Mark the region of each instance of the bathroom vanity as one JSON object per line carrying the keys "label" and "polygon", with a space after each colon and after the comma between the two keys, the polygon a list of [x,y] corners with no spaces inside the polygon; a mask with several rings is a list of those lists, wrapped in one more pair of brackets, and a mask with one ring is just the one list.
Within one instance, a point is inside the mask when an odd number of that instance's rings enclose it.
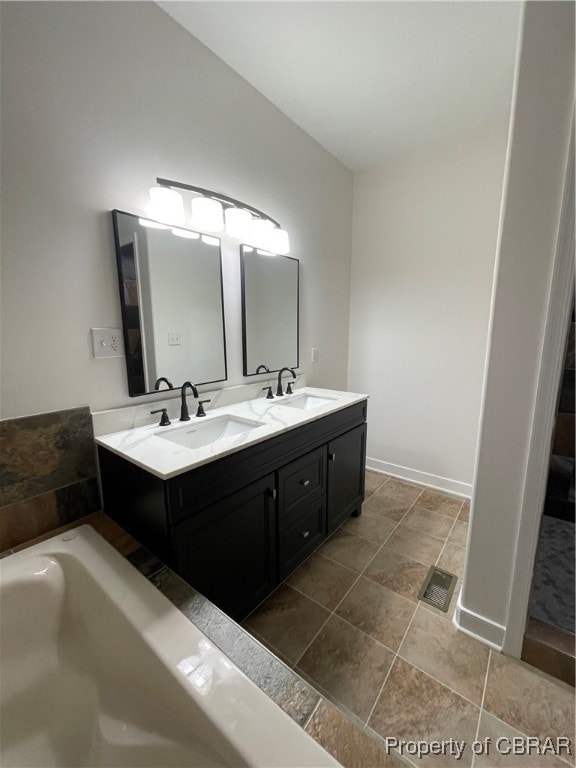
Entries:
{"label": "bathroom vanity", "polygon": [[206,418],[161,428],[156,424],[97,438],[105,512],[193,586],[234,618],[241,620],[351,515],[360,515],[364,491],[367,396],[307,388],[273,401],[262,398],[211,411]]}

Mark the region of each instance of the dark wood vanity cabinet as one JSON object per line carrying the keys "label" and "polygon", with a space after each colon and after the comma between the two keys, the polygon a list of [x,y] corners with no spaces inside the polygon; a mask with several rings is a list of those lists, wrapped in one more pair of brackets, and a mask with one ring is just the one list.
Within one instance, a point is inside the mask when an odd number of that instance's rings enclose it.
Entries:
{"label": "dark wood vanity cabinet", "polygon": [[175,526],[173,536],[178,572],[199,591],[232,616],[243,616],[270,593],[277,582],[276,559],[275,480],[273,473],[214,504]]}
{"label": "dark wood vanity cabinet", "polygon": [[167,480],[158,478],[101,446],[98,450],[105,512],[187,581],[235,619],[241,620],[352,514],[360,514],[364,491],[366,420],[366,400],[270,439]]}

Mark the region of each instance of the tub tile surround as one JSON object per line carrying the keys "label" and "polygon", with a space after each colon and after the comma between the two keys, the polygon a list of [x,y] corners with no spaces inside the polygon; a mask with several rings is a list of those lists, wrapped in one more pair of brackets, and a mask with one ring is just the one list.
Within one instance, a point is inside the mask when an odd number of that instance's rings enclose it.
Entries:
{"label": "tub tile surround", "polygon": [[89,407],[79,407],[60,411],[0,421],[0,551],[11,549],[21,544],[99,510],[101,506],[97,476],[95,446]]}
{"label": "tub tile surround", "polygon": [[[388,537],[383,539],[382,530],[371,521],[363,527],[354,519],[296,570],[280,588],[281,600],[273,593],[242,625],[278,656],[277,643],[290,647],[292,635],[317,611],[316,632],[297,660],[293,652],[282,658],[329,702],[316,710],[324,715],[324,734],[336,729],[334,707],[385,752],[387,737],[409,740],[459,740],[467,743],[460,760],[453,755],[402,758],[411,764],[431,766],[531,766],[536,767],[573,765],[574,757],[530,754],[520,757],[499,753],[495,745],[498,738],[517,736],[568,736],[574,749],[574,689],[520,662],[493,651],[455,628],[452,619],[461,584],[459,579],[447,614],[416,599],[431,562],[460,574],[468,530],[469,502],[368,471],[363,513],[387,522]],[[472,756],[471,745],[475,739],[491,738],[490,755]],[[358,758],[357,765],[380,765],[373,754],[365,764]],[[306,728],[318,731],[314,714]],[[357,554],[372,551],[369,560]]]}

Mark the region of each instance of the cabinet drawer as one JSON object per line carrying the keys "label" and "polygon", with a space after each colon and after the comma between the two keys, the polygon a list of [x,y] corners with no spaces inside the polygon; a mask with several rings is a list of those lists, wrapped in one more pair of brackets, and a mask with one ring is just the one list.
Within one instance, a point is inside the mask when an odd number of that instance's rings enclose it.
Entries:
{"label": "cabinet drawer", "polygon": [[325,496],[323,496],[307,507],[279,531],[279,575],[282,580],[322,542],[325,537],[326,524],[325,505]]}
{"label": "cabinet drawer", "polygon": [[279,505],[279,526],[284,525],[314,499],[324,494],[326,478],[326,448],[322,447],[291,463],[279,470],[278,475]]}

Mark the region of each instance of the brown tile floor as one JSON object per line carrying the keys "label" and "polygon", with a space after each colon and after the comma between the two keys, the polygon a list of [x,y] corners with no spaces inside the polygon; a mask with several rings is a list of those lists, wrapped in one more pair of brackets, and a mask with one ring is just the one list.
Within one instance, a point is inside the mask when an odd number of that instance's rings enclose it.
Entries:
{"label": "brown tile floor", "polygon": [[[244,627],[317,688],[381,747],[386,737],[409,741],[452,739],[467,743],[460,760],[454,754],[410,758],[413,764],[431,766],[472,766],[486,768],[502,766],[574,766],[574,757],[504,755],[496,749],[497,739],[526,735],[542,738],[564,736],[571,738],[574,752],[574,689],[524,664],[489,650],[487,646],[457,631],[451,621],[462,576],[470,503],[430,489],[424,489],[382,474],[366,473],[366,496],[361,517],[349,520],[245,621]],[[460,577],[447,614],[417,601],[417,594],[431,564],[437,564]],[[473,756],[471,746],[474,739],[487,739],[491,746],[489,754]],[[379,765],[377,754],[367,747],[370,757],[356,756],[355,766]],[[320,721],[318,712],[310,719],[308,730],[318,729]]]}

